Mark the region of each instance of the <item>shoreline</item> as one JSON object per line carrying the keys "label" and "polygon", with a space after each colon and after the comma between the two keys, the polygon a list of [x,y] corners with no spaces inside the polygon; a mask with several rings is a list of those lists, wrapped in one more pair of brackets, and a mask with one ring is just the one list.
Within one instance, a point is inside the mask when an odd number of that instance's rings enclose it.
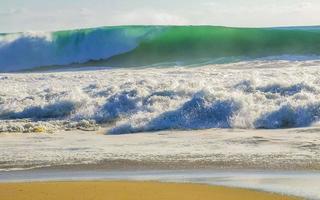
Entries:
{"label": "shoreline", "polygon": [[268,192],[310,199],[320,199],[320,193],[317,187],[320,183],[320,171],[282,171],[260,170],[173,170],[134,170],[130,171],[120,170],[116,171],[102,170],[80,170],[76,169],[72,170],[54,169],[33,169],[35,170],[19,171],[0,172],[0,184],[13,183],[11,184],[20,183],[55,182],[86,181],[120,181],[124,180],[129,181],[149,181],[171,183],[180,183],[203,184],[217,186],[248,189],[251,190]]}
{"label": "shoreline", "polygon": [[56,170],[71,171],[75,170],[80,171],[136,171],[144,170],[149,171],[155,171],[159,170],[164,171],[196,170],[213,171],[265,171],[288,172],[294,171],[303,172],[320,172],[320,166],[318,161],[310,160],[305,160],[305,164],[302,163],[303,160],[301,158],[301,162],[293,161],[287,163],[279,163],[279,165],[272,164],[272,166],[264,165],[260,163],[254,164],[251,165],[243,162],[239,163],[230,161],[221,162],[201,161],[195,161],[183,160],[168,162],[170,161],[161,161],[143,160],[139,161],[135,160],[124,160],[121,159],[117,160],[107,160],[102,162],[96,163],[83,163],[77,164],[55,165],[49,165],[37,166],[32,165],[28,166],[22,165],[16,165],[5,167],[0,168],[0,172],[33,171],[45,171]]}
{"label": "shoreline", "polygon": [[[267,199],[280,200],[288,200],[301,199],[296,197],[247,189],[235,188],[220,186],[214,186],[205,184],[183,183],[170,183],[150,181],[101,181],[65,181],[22,183],[0,183],[0,196],[6,200],[20,200],[25,199],[26,196],[34,200],[41,199],[61,199],[61,200],[73,198],[80,199],[105,199],[106,196],[111,199],[132,200],[138,199],[143,200],[151,199],[156,200],[174,200],[178,199],[193,200],[198,199],[207,200],[212,199],[229,200],[236,199],[240,196],[244,197],[248,200],[262,200]],[[80,192],[73,192],[75,191],[82,191]]]}
{"label": "shoreline", "polygon": [[[103,135],[96,132],[73,131],[49,134],[45,133],[37,134],[16,134],[0,135],[2,142],[0,146],[1,153],[0,172],[0,182],[65,181],[105,180],[152,181],[183,183],[205,184],[248,189],[295,196],[310,199],[320,199],[320,191],[317,187],[320,183],[319,140],[319,127],[308,128],[277,130],[261,130],[217,129],[190,131],[163,131],[155,133],[143,133],[128,135]],[[24,170],[30,167],[35,167],[34,169]]]}
{"label": "shoreline", "polygon": [[42,166],[26,165],[28,166],[23,165],[23,166],[16,165],[0,168],[0,172],[5,171],[38,170],[77,170],[81,171],[92,170],[124,171],[141,170],[219,170],[229,170],[233,171],[242,170],[251,170],[262,171],[266,170],[273,171],[320,171],[320,159],[318,160],[296,159],[292,160],[288,159],[285,161],[279,163],[275,162],[271,165],[267,162],[271,161],[269,160],[264,163],[262,162],[238,162],[234,160],[219,161],[201,160],[197,161],[187,160],[166,160],[162,161],[152,160],[139,160],[119,159],[109,160],[104,160],[97,163],[84,163],[74,164]]}

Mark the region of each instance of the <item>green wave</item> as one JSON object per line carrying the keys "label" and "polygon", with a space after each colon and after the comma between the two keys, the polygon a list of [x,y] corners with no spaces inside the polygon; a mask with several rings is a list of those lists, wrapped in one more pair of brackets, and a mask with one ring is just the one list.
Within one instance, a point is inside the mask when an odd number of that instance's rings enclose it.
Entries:
{"label": "green wave", "polygon": [[158,63],[177,62],[184,64],[195,63],[208,60],[221,61],[230,61],[246,59],[252,59],[273,56],[291,55],[294,56],[320,56],[320,29],[316,28],[238,28],[217,27],[203,26],[189,26],[187,27],[163,27],[164,31],[152,39],[148,39],[141,42],[138,47],[131,51],[118,55],[112,57],[108,59],[88,63],[88,64],[112,66],[141,66],[154,64]]}
{"label": "green wave", "polygon": [[86,29],[60,31],[48,33],[28,33],[0,34],[0,71],[7,71],[28,70],[41,67],[46,69],[76,66],[135,67],[139,66],[172,65],[202,65],[208,63],[222,63],[264,58],[285,56],[284,59],[293,59],[301,56],[305,59],[320,59],[320,27],[259,28],[236,28],[209,26],[118,26],[116,27],[105,27]]}

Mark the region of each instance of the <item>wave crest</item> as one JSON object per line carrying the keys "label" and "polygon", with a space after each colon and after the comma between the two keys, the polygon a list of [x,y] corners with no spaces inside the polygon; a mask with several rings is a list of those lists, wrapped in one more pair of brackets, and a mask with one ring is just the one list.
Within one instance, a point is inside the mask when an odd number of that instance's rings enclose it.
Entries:
{"label": "wave crest", "polygon": [[0,34],[0,71],[14,71],[36,69],[50,69],[70,67],[89,66],[120,67],[165,66],[201,66],[211,63],[229,63],[254,59],[277,60],[314,60],[320,58],[320,29],[311,27],[283,29],[265,28],[236,28],[205,26],[124,26],[122,27],[102,27],[98,28],[44,33],[28,33]]}

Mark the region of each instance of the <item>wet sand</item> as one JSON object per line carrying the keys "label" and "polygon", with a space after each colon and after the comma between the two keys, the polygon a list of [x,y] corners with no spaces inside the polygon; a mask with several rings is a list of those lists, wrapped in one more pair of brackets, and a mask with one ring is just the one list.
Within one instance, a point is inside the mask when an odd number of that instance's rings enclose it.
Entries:
{"label": "wet sand", "polygon": [[292,197],[284,196],[276,194],[243,189],[223,187],[221,186],[211,186],[203,184],[192,184],[170,183],[151,182],[129,181],[79,181],[75,182],[47,182],[13,183],[0,183],[0,195],[2,200],[25,200],[29,199],[36,200],[40,200],[44,199],[49,200],[68,200],[72,199],[83,200],[102,200],[106,199],[121,200],[176,200],[180,199],[189,200],[211,200],[215,199],[224,200],[234,200],[239,198],[249,200],[288,200],[299,199]]}

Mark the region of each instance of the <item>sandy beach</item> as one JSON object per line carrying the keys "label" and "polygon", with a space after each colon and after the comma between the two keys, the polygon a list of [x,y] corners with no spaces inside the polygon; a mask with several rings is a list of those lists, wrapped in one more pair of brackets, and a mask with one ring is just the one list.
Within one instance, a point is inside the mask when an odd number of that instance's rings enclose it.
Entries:
{"label": "sandy beach", "polygon": [[249,200],[265,200],[269,199],[276,200],[291,200],[299,198],[290,197],[269,193],[260,192],[249,190],[216,186],[212,186],[201,184],[184,184],[152,182],[112,181],[80,181],[76,182],[44,182],[22,183],[0,183],[0,195],[2,200],[24,200],[29,199],[36,200],[40,200],[44,199],[49,200],[57,199],[64,200],[76,199],[80,200],[85,199],[100,200],[104,199],[123,200],[175,200],[179,199],[190,200],[197,200],[195,199],[208,200],[216,199],[223,200],[228,200],[239,199],[239,197]]}
{"label": "sandy beach", "polygon": [[[244,190],[269,192],[270,193],[298,197],[305,199],[320,199],[319,185],[320,183],[320,174],[315,171],[283,171],[261,170],[185,170],[147,170],[143,169],[139,170],[121,170],[89,169],[86,170],[73,168],[57,169],[38,169],[0,172],[0,184],[5,185],[9,183],[14,187],[21,184],[24,185],[30,183],[49,183],[88,182],[119,182],[123,181],[143,183],[175,183],[217,186],[231,188],[241,188]],[[6,188],[2,191],[8,191]],[[34,190],[39,192],[39,189]]]}

